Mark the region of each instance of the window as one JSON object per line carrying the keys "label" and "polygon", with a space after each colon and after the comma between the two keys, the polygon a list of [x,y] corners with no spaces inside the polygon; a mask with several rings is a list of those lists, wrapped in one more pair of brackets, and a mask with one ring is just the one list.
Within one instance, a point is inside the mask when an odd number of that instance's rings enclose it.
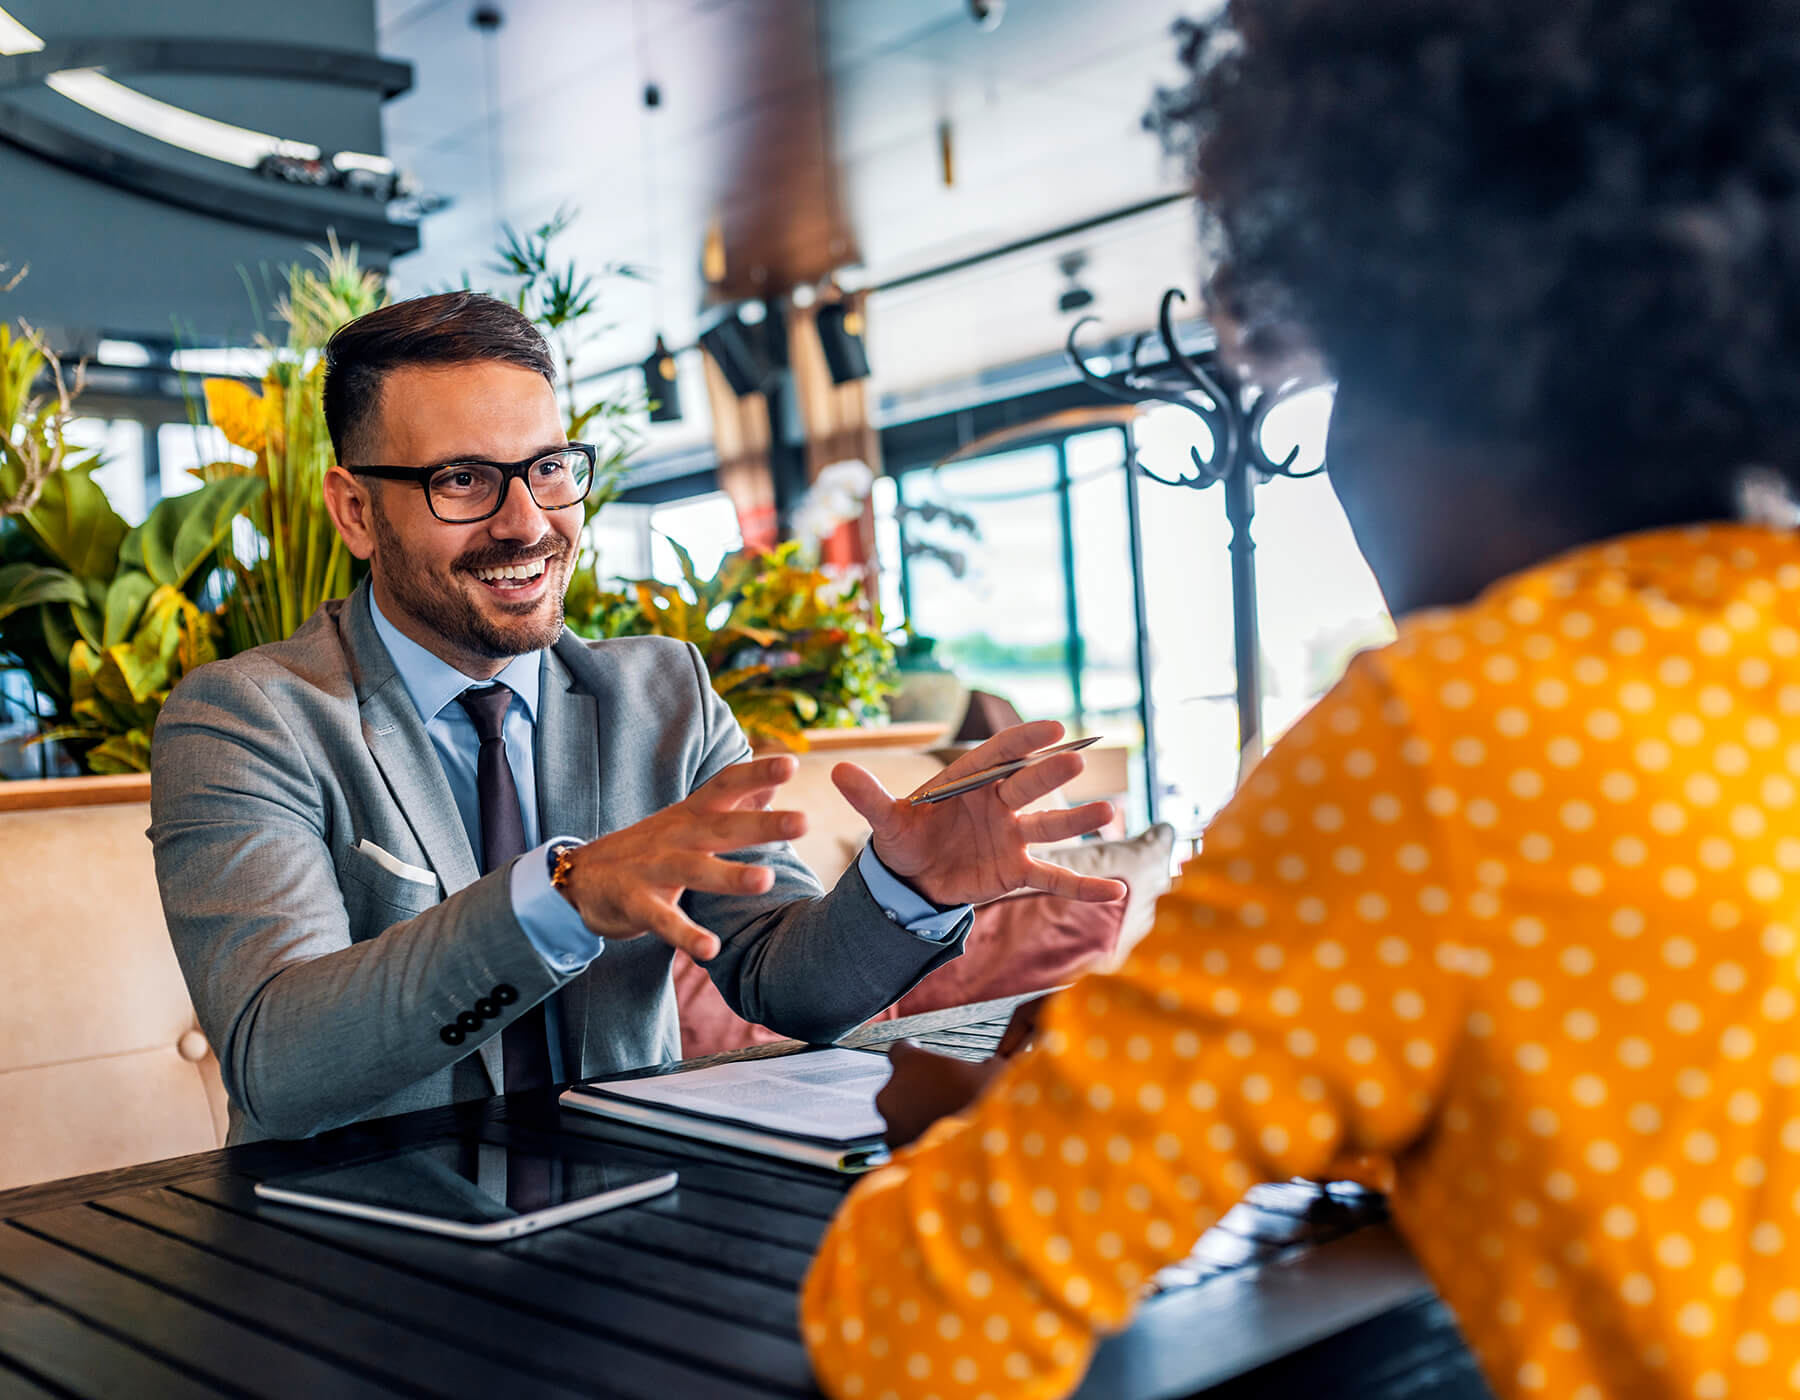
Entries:
{"label": "window", "polygon": [[[878,532],[886,558],[902,560],[900,591],[912,629],[937,641],[937,656],[971,688],[1001,695],[1026,719],[1053,718],[1141,754],[1144,740],[1123,433],[1105,429],[973,460],[904,474],[877,500]],[[1132,764],[1129,822],[1142,826],[1150,807],[1140,765]]]}
{"label": "window", "polygon": [[[1223,492],[1137,479],[1137,553],[1133,552],[1131,493],[1124,473],[1127,433],[1109,426],[941,468],[921,468],[878,482],[875,500],[886,613],[939,640],[939,657],[971,686],[1005,695],[1027,718],[1053,717],[1128,743],[1149,760],[1134,781],[1155,772],[1155,813],[1189,835],[1199,831],[1236,788],[1240,766],[1230,541]],[[1277,479],[1257,487],[1254,523],[1263,670],[1263,734],[1271,742],[1340,677],[1352,654],[1394,635],[1384,605],[1326,477]],[[1190,449],[1210,456],[1213,443],[1201,418],[1169,405],[1139,416],[1128,439],[1145,470],[1170,480],[1194,477]],[[1296,471],[1322,462],[1331,392],[1319,389],[1276,406],[1265,423],[1264,446],[1275,461],[1297,446]],[[1133,794],[1130,822],[1138,826],[1151,811],[1147,790]],[[1137,622],[1141,587],[1145,641],[1141,647]],[[1142,727],[1147,689],[1151,733]]]}
{"label": "window", "polygon": [[596,573],[603,587],[609,587],[619,580],[639,579],[650,576],[650,520],[652,506],[615,501],[603,507],[588,527],[586,541],[596,554]]}
{"label": "window", "polygon": [[164,424],[156,429],[159,464],[160,497],[165,498],[186,494],[199,488],[202,482],[191,470],[216,461],[241,459],[242,453],[236,453],[220,431],[208,425]]}
{"label": "window", "polygon": [[[1196,832],[1235,791],[1238,771],[1235,647],[1229,555],[1231,533],[1219,487],[1195,490],[1143,481],[1144,567],[1152,652],[1157,769],[1164,796],[1159,812],[1185,832]],[[1380,591],[1359,552],[1327,476],[1276,478],[1258,487],[1253,525],[1263,674],[1263,735],[1271,744],[1340,677],[1355,652],[1391,639],[1394,633]],[[1316,389],[1275,407],[1265,422],[1264,447],[1273,461],[1299,447],[1294,470],[1306,471],[1323,461],[1331,391]],[[1159,476],[1179,477],[1191,444],[1207,454],[1211,446],[1205,424],[1184,409],[1162,406],[1143,416],[1135,429],[1141,460]]]}
{"label": "window", "polygon": [[669,541],[676,541],[687,551],[700,578],[712,577],[726,555],[742,546],[736,511],[725,492],[712,493],[650,508],[650,575],[670,584],[681,580],[680,565]]}
{"label": "window", "polygon": [[143,427],[133,420],[75,419],[69,425],[66,436],[69,443],[86,452],[97,452],[105,463],[93,472],[92,479],[101,488],[116,511],[131,525],[141,524],[148,511],[148,492],[145,473]]}
{"label": "window", "polygon": [[1063,552],[1065,548],[1056,447],[1043,446],[906,475],[899,480],[912,629],[937,640],[939,658],[971,687],[1002,695],[1025,717],[1076,720],[1075,686],[1070,673],[1070,634]]}

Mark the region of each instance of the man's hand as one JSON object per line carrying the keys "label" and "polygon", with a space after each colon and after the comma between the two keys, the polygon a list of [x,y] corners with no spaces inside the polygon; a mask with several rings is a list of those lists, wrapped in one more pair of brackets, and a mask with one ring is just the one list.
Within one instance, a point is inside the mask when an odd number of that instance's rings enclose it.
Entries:
{"label": "man's hand", "polygon": [[[940,802],[915,806],[891,796],[865,768],[842,762],[832,772],[834,784],[871,827],[875,855],[891,872],[939,905],[979,904],[1028,887],[1089,902],[1104,902],[1124,897],[1127,889],[1120,881],[1081,875],[1029,855],[1027,845],[1058,841],[1100,829],[1113,815],[1107,802],[1022,814],[1017,810],[1072,780],[1083,771],[1084,761],[1078,752],[1051,758],[969,793]],[[1039,721],[1009,728],[957,760],[929,784],[935,786],[1055,744],[1065,732],[1058,721]]]}
{"label": "man's hand", "polygon": [[875,1101],[886,1123],[885,1140],[895,1150],[916,1139],[939,1118],[963,1111],[975,1100],[1009,1059],[1029,1045],[1046,998],[1042,995],[1017,1006],[993,1058],[977,1063],[931,1052],[904,1038],[889,1046],[891,1077]]}
{"label": "man's hand", "polygon": [[681,801],[631,826],[589,842],[574,853],[564,893],[590,930],[604,939],[628,940],[650,932],[703,963],[719,952],[719,938],[690,920],[678,905],[687,889],[723,894],[761,894],[772,888],[774,873],[766,867],[719,859],[719,854],[794,838],[806,832],[806,818],[799,812],[767,810],[776,790],[795,774],[798,764],[791,756],[775,756],[731,765]]}

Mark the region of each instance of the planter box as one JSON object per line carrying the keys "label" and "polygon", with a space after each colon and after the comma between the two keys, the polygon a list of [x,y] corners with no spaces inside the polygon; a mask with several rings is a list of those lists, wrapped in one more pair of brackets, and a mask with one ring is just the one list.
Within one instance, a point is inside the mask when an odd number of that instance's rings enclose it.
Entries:
{"label": "planter box", "polygon": [[0,783],[0,812],[19,812],[140,802],[149,802],[150,780],[146,773],[112,776],[87,776],[67,778],[14,780]]}

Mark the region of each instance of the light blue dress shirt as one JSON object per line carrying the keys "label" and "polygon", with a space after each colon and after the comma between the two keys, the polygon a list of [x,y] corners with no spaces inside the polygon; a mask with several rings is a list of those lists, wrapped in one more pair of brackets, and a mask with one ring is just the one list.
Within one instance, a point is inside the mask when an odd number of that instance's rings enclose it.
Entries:
{"label": "light blue dress shirt", "polygon": [[[465,690],[499,682],[514,692],[502,726],[506,750],[519,796],[527,853],[513,864],[509,878],[512,907],[524,933],[550,969],[564,976],[578,972],[602,952],[605,942],[587,928],[576,911],[550,883],[546,850],[558,841],[583,839],[569,836],[542,837],[539,828],[533,739],[539,700],[541,653],[515,657],[491,682],[468,677],[395,628],[371,596],[372,619],[439,757],[462,823],[478,859],[483,845],[477,781],[479,738],[472,719],[456,700]],[[938,908],[885,868],[868,844],[859,857],[858,870],[870,892],[889,919],[929,942],[947,941],[970,907]],[[561,1060],[558,1007],[553,997],[546,1005],[553,1081],[565,1082]]]}

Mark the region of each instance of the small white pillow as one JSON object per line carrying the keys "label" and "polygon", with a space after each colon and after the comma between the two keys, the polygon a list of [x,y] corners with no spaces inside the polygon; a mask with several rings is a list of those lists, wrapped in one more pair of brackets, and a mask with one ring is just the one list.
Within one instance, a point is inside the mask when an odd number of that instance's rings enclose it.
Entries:
{"label": "small white pillow", "polygon": [[1033,852],[1041,858],[1084,875],[1123,880],[1130,889],[1116,953],[1107,961],[1109,967],[1118,965],[1150,929],[1154,921],[1156,900],[1172,885],[1172,852],[1176,836],[1175,828],[1166,823],[1157,823],[1131,839],[1110,841],[1077,841]]}

